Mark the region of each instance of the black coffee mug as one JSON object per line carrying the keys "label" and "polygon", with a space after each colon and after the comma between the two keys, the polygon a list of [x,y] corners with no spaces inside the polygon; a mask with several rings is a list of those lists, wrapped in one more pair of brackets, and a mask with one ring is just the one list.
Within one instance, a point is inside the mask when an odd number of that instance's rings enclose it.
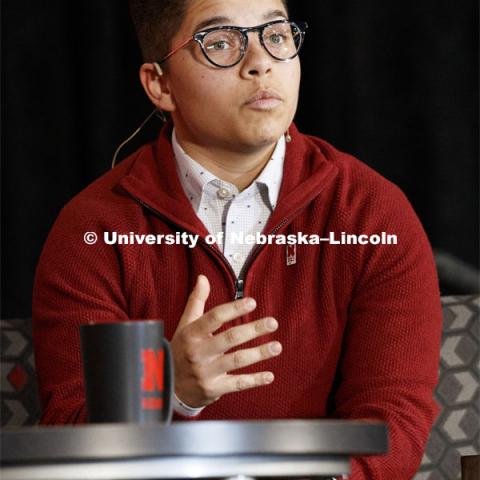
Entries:
{"label": "black coffee mug", "polygon": [[80,326],[84,379],[88,419],[92,423],[146,423],[153,422],[170,423],[172,415],[172,399],[174,391],[174,381],[173,362],[170,347],[164,336],[163,322],[155,320],[141,320],[124,322],[91,324]]}

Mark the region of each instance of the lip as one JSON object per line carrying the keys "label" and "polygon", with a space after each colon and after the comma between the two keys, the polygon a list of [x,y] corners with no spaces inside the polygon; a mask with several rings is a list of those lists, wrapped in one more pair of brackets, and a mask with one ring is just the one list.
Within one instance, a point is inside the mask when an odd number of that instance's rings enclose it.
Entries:
{"label": "lip", "polygon": [[245,103],[248,107],[262,110],[266,110],[274,108],[284,101],[278,93],[271,89],[261,89],[254,93]]}

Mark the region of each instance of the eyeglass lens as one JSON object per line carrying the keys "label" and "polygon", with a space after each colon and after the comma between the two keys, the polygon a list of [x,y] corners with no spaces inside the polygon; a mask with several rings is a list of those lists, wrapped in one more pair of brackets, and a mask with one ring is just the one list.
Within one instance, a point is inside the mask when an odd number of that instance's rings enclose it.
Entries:
{"label": "eyeglass lens", "polygon": [[[210,32],[204,37],[203,42],[204,50],[207,56],[213,63],[223,66],[229,66],[238,62],[241,58],[245,49],[245,40],[244,35],[240,31],[232,29],[223,29]],[[277,23],[264,28],[262,37],[264,46],[270,55],[279,60],[287,60],[293,57],[297,54],[302,42],[302,33],[296,25],[289,23]]]}

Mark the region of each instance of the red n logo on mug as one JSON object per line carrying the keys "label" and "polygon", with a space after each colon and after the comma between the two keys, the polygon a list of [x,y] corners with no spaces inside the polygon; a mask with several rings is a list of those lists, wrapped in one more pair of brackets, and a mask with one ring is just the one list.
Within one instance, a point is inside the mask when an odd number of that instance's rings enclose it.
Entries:
{"label": "red n logo on mug", "polygon": [[160,410],[163,406],[164,372],[164,353],[163,349],[159,350],[145,349],[142,352],[143,371],[142,388],[143,393],[152,393],[156,396],[147,396],[142,398],[142,405],[143,409],[152,410]]}

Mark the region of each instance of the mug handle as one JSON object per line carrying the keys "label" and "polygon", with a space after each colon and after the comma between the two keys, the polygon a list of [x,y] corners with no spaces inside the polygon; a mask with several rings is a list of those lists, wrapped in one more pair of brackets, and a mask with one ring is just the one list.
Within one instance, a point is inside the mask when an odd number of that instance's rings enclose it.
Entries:
{"label": "mug handle", "polygon": [[166,370],[164,374],[166,373],[165,380],[165,388],[164,392],[165,408],[164,421],[166,424],[170,424],[172,420],[173,412],[173,406],[174,384],[174,371],[173,358],[169,342],[164,338],[163,341],[163,346],[165,354],[165,361]]}

